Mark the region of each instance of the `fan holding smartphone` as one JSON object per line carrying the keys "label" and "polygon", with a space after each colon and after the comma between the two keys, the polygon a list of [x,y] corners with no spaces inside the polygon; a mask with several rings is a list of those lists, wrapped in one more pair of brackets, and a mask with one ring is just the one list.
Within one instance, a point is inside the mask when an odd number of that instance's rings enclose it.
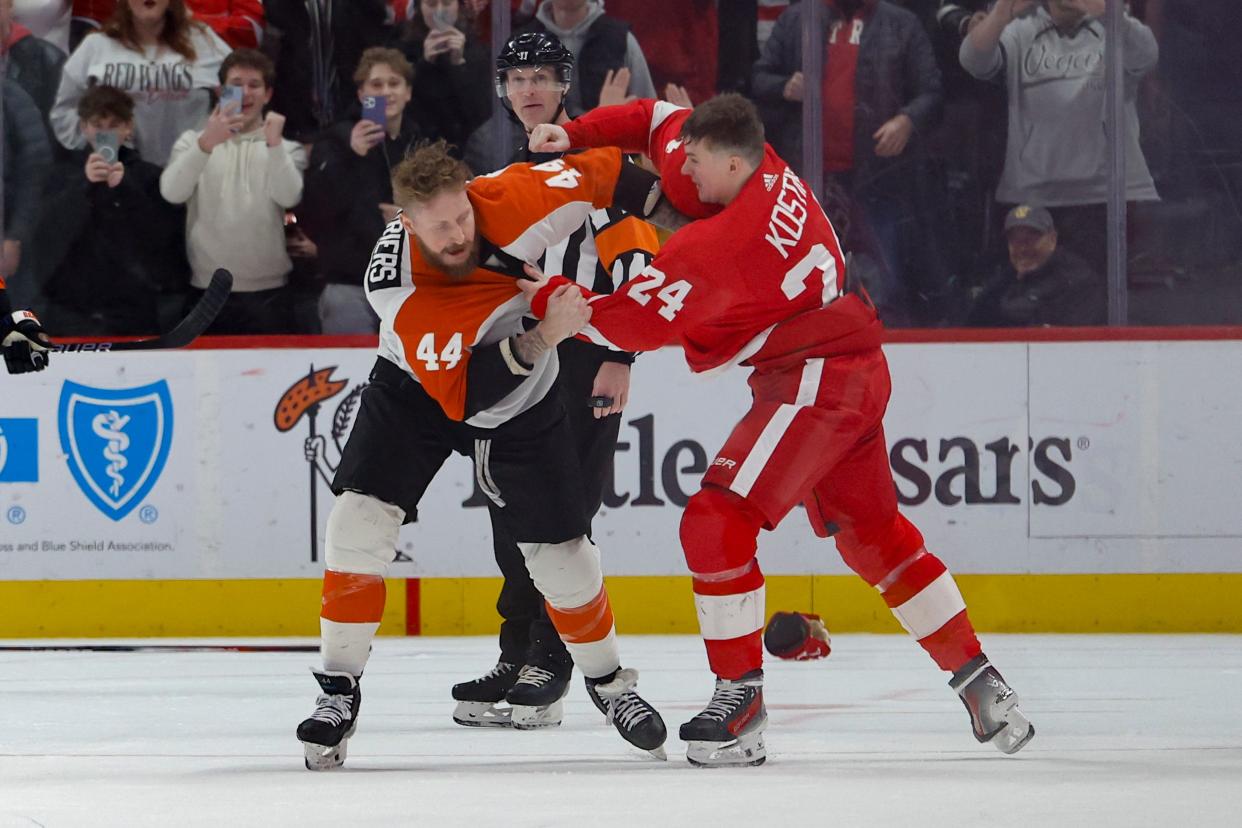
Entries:
{"label": "fan holding smartphone", "polygon": [[423,59],[427,62],[445,61],[454,66],[459,66],[465,63],[465,53],[466,39],[465,34],[457,27],[460,10],[458,0],[424,0],[421,4],[424,21],[428,27],[429,31],[423,43]]}

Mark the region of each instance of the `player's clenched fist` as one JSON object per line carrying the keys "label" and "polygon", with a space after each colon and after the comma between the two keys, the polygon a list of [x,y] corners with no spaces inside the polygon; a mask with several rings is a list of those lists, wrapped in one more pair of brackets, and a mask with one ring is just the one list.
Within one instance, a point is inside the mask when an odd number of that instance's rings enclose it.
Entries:
{"label": "player's clenched fist", "polygon": [[539,327],[542,336],[549,345],[553,345],[579,332],[590,320],[591,310],[585,298],[576,285],[562,285],[554,290],[549,297],[546,313]]}
{"label": "player's clenched fist", "polygon": [[568,135],[563,127],[553,124],[542,124],[536,126],[531,133],[529,141],[530,152],[539,153],[564,152],[570,150],[570,143]]}

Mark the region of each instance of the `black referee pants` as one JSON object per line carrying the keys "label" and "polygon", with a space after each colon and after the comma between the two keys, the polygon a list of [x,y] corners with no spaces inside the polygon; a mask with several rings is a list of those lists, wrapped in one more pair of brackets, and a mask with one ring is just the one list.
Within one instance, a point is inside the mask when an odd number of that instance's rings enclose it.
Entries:
{"label": "black referee pants", "polygon": [[[584,504],[588,525],[599,510],[605,486],[613,472],[613,459],[621,421],[620,414],[597,419],[588,404],[596,374],[606,353],[605,349],[575,340],[568,340],[559,346],[560,370],[558,384],[579,459],[584,485]],[[570,656],[547,615],[544,600],[531,579],[520,550],[496,510],[489,501],[495,557],[505,580],[495,607],[502,618],[499,640],[501,653],[500,660],[520,665],[527,663],[566,662]]]}

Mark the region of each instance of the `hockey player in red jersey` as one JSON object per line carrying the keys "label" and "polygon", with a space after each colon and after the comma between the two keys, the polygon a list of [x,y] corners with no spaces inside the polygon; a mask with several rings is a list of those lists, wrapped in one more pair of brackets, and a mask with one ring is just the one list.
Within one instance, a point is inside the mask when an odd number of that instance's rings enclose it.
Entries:
{"label": "hockey player in red jersey", "polygon": [[[752,104],[738,95],[723,95],[691,111],[665,102],[644,101],[596,110],[562,127],[542,125],[530,136],[533,151],[562,151],[574,146],[617,146],[627,152],[646,152],[661,173],[663,196],[694,221],[673,235],[648,268],[611,296],[591,297],[592,319],[579,336],[630,352],[678,343],[695,373],[740,365],[751,368],[752,406],[728,437],[684,511],[680,532],[710,666],[718,679],[708,706],[680,728],[690,762],[700,765],[754,765],[766,757],[761,637],[764,626],[764,579],[756,558],[758,532],[772,529],[801,502],[818,536],[835,536],[838,551],[851,568],[878,591],[901,623],[944,671],[970,713],[976,738],[1011,754],[1029,742],[1035,730],[1017,707],[1017,696],[983,654],[959,590],[944,564],[926,549],[920,531],[898,512],[882,425],[891,385],[881,345],[881,325],[869,303],[846,290],[845,262],[834,231],[807,185],[764,143],[762,126]],[[529,270],[536,316],[547,296],[566,281]]]}

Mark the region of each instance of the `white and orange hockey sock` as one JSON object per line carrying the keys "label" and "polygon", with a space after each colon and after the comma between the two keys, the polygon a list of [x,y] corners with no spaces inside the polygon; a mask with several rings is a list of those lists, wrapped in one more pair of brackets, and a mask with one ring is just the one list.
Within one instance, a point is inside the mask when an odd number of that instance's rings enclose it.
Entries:
{"label": "white and orange hockey sock", "polygon": [[384,577],[378,575],[348,573],[326,570],[324,574],[320,621],[321,633],[321,652],[325,670],[347,672],[355,676],[361,675],[369,656],[371,644],[381,622],[386,596]]}
{"label": "white and orange hockey sock", "polygon": [[401,508],[361,493],[346,490],[337,497],[327,523],[324,579],[321,603],[321,649],[325,670],[360,676],[369,657],[371,644],[382,618],[386,595],[384,576],[391,560],[404,514]]}
{"label": "white and orange hockey sock", "polygon": [[574,661],[585,676],[596,678],[607,676],[620,666],[614,620],[606,588],[601,584],[596,597],[586,604],[571,608],[558,608],[547,602],[548,615]]}
{"label": "white and orange hockey sock", "polygon": [[545,599],[551,619],[577,666],[587,678],[601,678],[609,675],[621,667],[611,607],[603,581],[599,550],[585,535],[566,542],[554,544],[519,543],[533,581]]}

